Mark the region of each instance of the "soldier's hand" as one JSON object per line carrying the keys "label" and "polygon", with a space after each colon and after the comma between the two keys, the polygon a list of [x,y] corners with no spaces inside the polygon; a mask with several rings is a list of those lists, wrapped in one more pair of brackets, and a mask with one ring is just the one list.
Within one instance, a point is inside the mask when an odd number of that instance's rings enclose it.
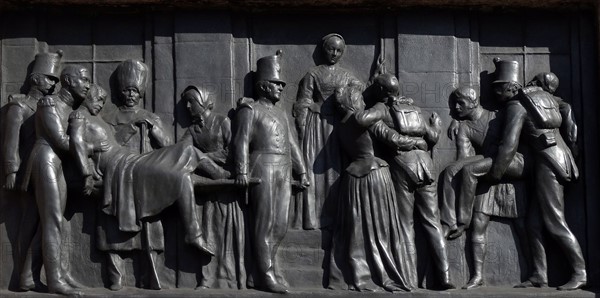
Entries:
{"label": "soldier's hand", "polygon": [[301,189],[305,189],[310,186],[310,183],[307,177],[306,173],[304,173],[300,175],[300,187]]}
{"label": "soldier's hand", "polygon": [[4,183],[3,187],[4,189],[9,190],[13,190],[15,189],[16,179],[16,173],[10,173],[6,175],[5,185]]}
{"label": "soldier's hand", "polygon": [[437,128],[439,128],[442,126],[442,122],[440,117],[439,116],[436,112],[433,112],[430,117],[429,121],[431,125]]}
{"label": "soldier's hand", "polygon": [[135,125],[138,126],[146,125],[148,127],[152,127],[153,125],[153,121],[150,120],[152,119],[148,119],[142,118],[143,119],[138,119],[135,121]]}
{"label": "soldier's hand", "polygon": [[239,174],[236,176],[235,183],[237,185],[243,187],[247,187],[249,183],[248,180],[247,174]]}
{"label": "soldier's hand", "polygon": [[448,131],[447,133],[450,140],[454,141],[454,138],[457,136],[459,127],[459,123],[457,120],[453,119],[448,129]]}
{"label": "soldier's hand", "polygon": [[426,141],[423,139],[417,139],[415,143],[415,148],[418,149],[425,151],[427,151],[428,150],[428,146]]}
{"label": "soldier's hand", "polygon": [[88,175],[90,176],[86,176],[85,181],[84,189],[83,191],[84,195],[89,196],[92,192],[94,188],[94,180],[92,175]]}
{"label": "soldier's hand", "polygon": [[109,150],[110,148],[109,142],[105,140],[94,145],[93,151],[96,152],[105,152]]}

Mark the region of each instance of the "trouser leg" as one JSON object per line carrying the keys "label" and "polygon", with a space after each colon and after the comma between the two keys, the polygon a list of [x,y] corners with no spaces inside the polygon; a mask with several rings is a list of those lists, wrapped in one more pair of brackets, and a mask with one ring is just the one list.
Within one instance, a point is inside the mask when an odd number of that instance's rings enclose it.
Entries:
{"label": "trouser leg", "polygon": [[404,170],[400,168],[397,164],[391,162],[390,168],[396,194],[396,198],[398,201],[398,210],[400,222],[401,240],[403,240],[403,246],[406,251],[406,260],[403,266],[410,288],[417,288],[418,284],[417,267],[417,257],[415,241],[414,226],[414,208],[415,200],[414,191],[411,187],[410,179],[406,174]]}
{"label": "trouser leg", "polygon": [[419,213],[422,219],[422,223],[429,242],[433,249],[434,264],[440,273],[443,274],[449,270],[449,263],[447,255],[446,242],[443,233],[440,221],[440,215],[438,206],[437,189],[437,183],[434,183],[420,187],[416,190],[420,197],[416,201],[416,205]]}
{"label": "trouser leg", "polygon": [[42,246],[43,258],[46,271],[46,276],[49,288],[57,287],[65,283],[62,279],[61,268],[62,224],[63,219],[63,215],[66,203],[66,185],[60,164],[48,164],[42,165],[39,173],[34,173],[35,177],[35,194],[41,221],[42,231]]}
{"label": "trouser leg", "polygon": [[467,227],[469,227],[472,219],[475,196],[479,178],[487,174],[491,168],[492,164],[492,158],[486,158],[481,160],[470,163],[464,166],[462,170],[462,178],[460,190],[459,202],[458,223]]}
{"label": "trouser leg", "polygon": [[111,290],[118,290],[122,288],[122,260],[120,256],[119,256],[117,252],[108,252],[106,260],[108,278],[111,284],[110,287]]}
{"label": "trouser leg", "polygon": [[22,212],[23,210],[18,237],[18,256],[20,272],[20,285],[21,289],[31,289],[35,286],[33,276],[34,269],[38,274],[42,264],[36,264],[36,268],[33,268],[33,259],[35,253],[37,256],[38,250],[32,243],[41,241],[41,232],[39,229],[39,216],[37,206],[34,196],[29,193],[20,193]]}
{"label": "trouser leg", "polygon": [[575,236],[568,227],[564,214],[564,191],[563,187],[558,180],[551,167],[545,161],[541,160],[536,165],[536,192],[541,213],[544,224],[548,231],[559,244],[565,253],[576,274],[580,273],[585,275],[585,263],[580,246]]}
{"label": "trouser leg", "polygon": [[185,230],[185,241],[188,243],[194,242],[193,241],[201,236],[201,232],[200,227],[198,220],[195,202],[194,189],[190,174],[186,174],[183,185],[186,189],[182,193],[184,194],[176,202]]}
{"label": "trouser leg", "polygon": [[475,212],[473,220],[472,240],[473,258],[474,270],[474,274],[471,280],[467,286],[471,285],[473,287],[483,284],[484,263],[486,254],[487,234],[487,229],[489,222],[490,218],[489,216],[479,212]]}

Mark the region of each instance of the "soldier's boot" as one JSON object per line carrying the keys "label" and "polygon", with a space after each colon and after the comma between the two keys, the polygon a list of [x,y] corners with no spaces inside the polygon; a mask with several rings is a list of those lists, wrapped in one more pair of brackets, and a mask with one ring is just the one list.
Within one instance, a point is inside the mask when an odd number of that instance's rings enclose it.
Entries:
{"label": "soldier's boot", "polygon": [[454,289],[457,287],[451,282],[449,264],[447,253],[445,238],[443,238],[443,235],[439,235],[439,241],[440,241],[435,249],[435,255],[434,262],[436,263],[438,271],[440,274],[440,286],[443,290]]}
{"label": "soldier's boot", "polygon": [[581,253],[581,250],[574,249],[574,251],[567,254],[570,262],[574,268],[574,272],[569,282],[559,287],[558,286],[558,290],[574,290],[582,288],[587,285],[587,276],[585,266],[585,262]]}
{"label": "soldier's boot", "polygon": [[176,202],[185,230],[185,243],[195,247],[201,251],[211,256],[215,255],[215,250],[212,243],[208,243],[203,236],[200,228],[196,211],[194,188],[191,175],[187,175],[188,183],[185,183],[189,188]]}
{"label": "soldier's boot", "polygon": [[485,260],[486,244],[484,243],[479,243],[473,242],[472,246],[473,250],[474,272],[475,270],[473,277],[469,281],[462,289],[471,289],[478,288],[484,285],[483,272],[484,258]]}
{"label": "soldier's boot", "polygon": [[19,283],[19,289],[22,291],[27,291],[34,290],[36,286],[33,278],[32,265],[32,259],[31,255],[25,250],[25,256],[18,256],[25,259],[21,268],[20,278]]}
{"label": "soldier's boot", "polygon": [[147,252],[149,260],[148,264],[149,268],[148,267],[149,283],[150,289],[157,290],[161,290],[162,288],[158,275],[156,268],[156,264],[157,252],[152,250],[151,250]]}
{"label": "soldier's boot", "polygon": [[107,270],[108,276],[110,283],[109,289],[113,291],[117,291],[123,289],[122,281],[121,262],[121,258],[117,253],[109,252],[107,256]]}

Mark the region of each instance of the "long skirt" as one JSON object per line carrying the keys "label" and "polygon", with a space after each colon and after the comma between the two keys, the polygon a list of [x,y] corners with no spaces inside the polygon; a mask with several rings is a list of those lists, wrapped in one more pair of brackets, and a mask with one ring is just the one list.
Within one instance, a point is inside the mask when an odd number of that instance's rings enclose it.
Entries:
{"label": "long skirt", "polygon": [[314,229],[331,225],[335,221],[335,217],[338,194],[338,186],[342,165],[340,145],[336,137],[332,135],[334,128],[335,116],[330,116],[322,115],[309,110],[308,112],[304,138],[302,141],[302,150],[307,170],[307,175],[310,185],[303,193],[303,225],[304,229]]}
{"label": "long skirt", "polygon": [[350,289],[361,291],[368,290],[374,290],[382,286],[387,291],[402,290],[410,290],[401,265],[406,261],[406,250],[403,248],[400,229],[400,220],[397,212],[398,208],[394,188],[388,167],[383,167],[372,171],[364,177],[354,177],[346,173],[342,178],[338,221],[334,232],[330,271],[330,287],[334,288],[342,275]]}

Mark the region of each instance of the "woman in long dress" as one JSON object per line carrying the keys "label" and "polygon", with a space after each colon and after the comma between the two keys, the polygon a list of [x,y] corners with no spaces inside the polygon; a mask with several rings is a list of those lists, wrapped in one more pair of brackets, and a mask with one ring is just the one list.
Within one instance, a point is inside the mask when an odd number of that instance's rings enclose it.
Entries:
{"label": "woman in long dress", "polygon": [[[207,243],[213,244],[215,251],[215,256],[210,263],[202,267],[202,277],[198,288],[228,288],[243,289],[246,285],[246,274],[244,261],[245,233],[243,212],[239,203],[237,193],[230,191],[221,191],[202,195],[203,203],[200,207],[202,216],[202,231]],[[207,90],[193,86],[188,86],[182,94],[182,98],[187,104],[193,123],[183,137],[181,142],[190,142],[218,165],[225,168],[229,168],[231,163],[229,159],[229,147],[231,139],[231,121],[225,116],[212,113],[213,103]]]}
{"label": "woman in long dress", "polygon": [[350,84],[355,85],[363,85],[357,78],[338,64],[345,50],[345,41],[341,35],[333,33],[322,37],[322,49],[326,63],[311,68],[301,81],[298,90],[297,101],[294,107],[294,113],[304,159],[306,165],[308,169],[307,174],[310,185],[303,193],[303,229],[310,229],[323,228],[333,223],[335,216],[336,201],[338,196],[338,179],[342,169],[341,150],[337,139],[332,136],[335,125],[338,121],[333,98],[336,89]]}
{"label": "woman in long dress", "polygon": [[397,202],[388,164],[383,160],[374,156],[373,143],[369,133],[391,135],[390,140],[400,140],[399,136],[380,121],[386,114],[386,107],[381,103],[365,111],[360,90],[350,87],[350,89],[339,93],[343,113],[342,120],[337,126],[340,143],[350,163],[342,173],[337,221],[334,231],[329,280],[329,288],[337,288],[342,280],[353,290],[362,291],[374,291],[381,287],[388,291],[411,291],[403,266],[406,262],[406,252],[401,243],[403,243]]}

